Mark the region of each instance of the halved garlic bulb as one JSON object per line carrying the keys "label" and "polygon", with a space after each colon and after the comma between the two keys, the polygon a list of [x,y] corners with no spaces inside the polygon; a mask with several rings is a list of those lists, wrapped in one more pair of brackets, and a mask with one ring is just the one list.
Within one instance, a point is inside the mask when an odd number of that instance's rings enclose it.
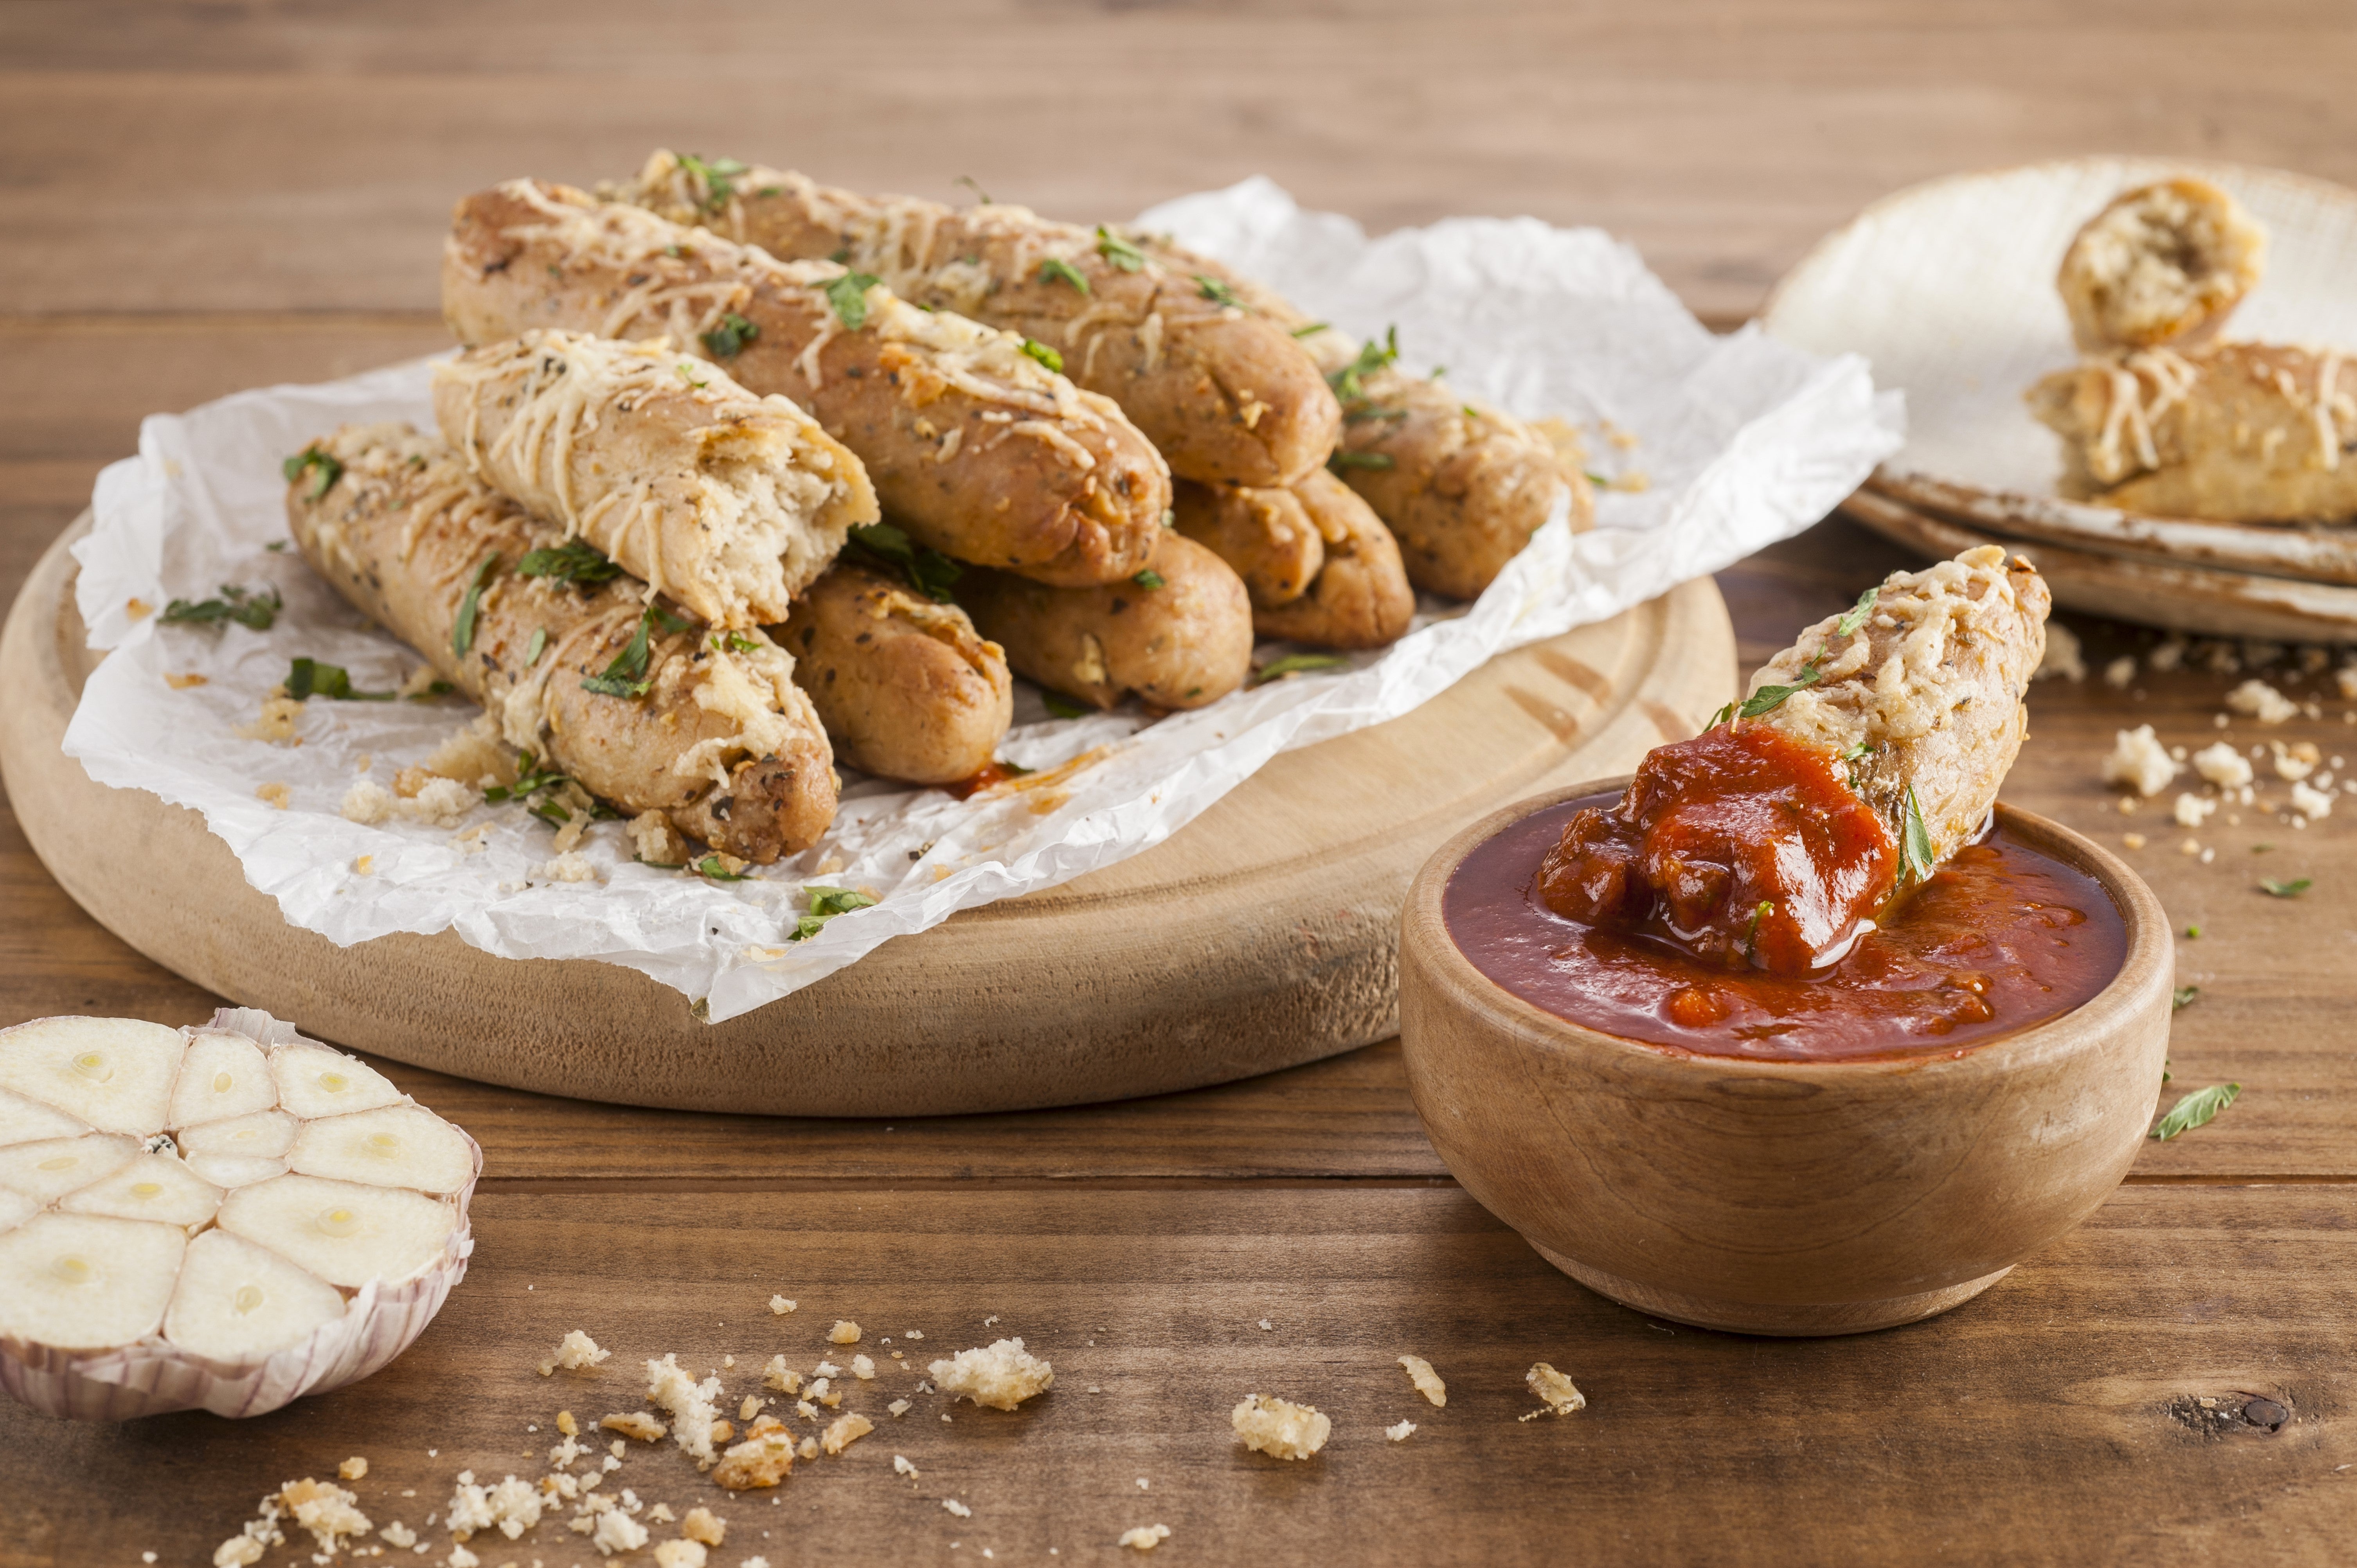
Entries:
{"label": "halved garlic bulb", "polygon": [[134,1021],[53,1017],[0,1031],[0,1390],[55,1415],[112,1419],[200,1406],[230,1416],[258,1413],[371,1374],[412,1343],[463,1274],[472,1245],[466,1210],[482,1158],[472,1138],[409,1099],[378,1071],[254,1009],[221,1009],[206,1028],[181,1031]]}

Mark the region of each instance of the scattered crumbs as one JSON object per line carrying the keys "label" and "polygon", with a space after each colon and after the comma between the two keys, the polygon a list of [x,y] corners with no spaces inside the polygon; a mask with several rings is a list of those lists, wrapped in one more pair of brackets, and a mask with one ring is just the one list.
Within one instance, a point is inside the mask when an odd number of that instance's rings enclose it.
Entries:
{"label": "scattered crumbs", "polygon": [[1559,1416],[1569,1414],[1585,1407],[1587,1400],[1568,1378],[1544,1361],[1534,1364],[1526,1374],[1525,1382],[1532,1391],[1543,1401],[1545,1408],[1521,1419],[1527,1420],[1538,1414],[1550,1413]]}
{"label": "scattered crumbs", "polygon": [[802,1440],[797,1450],[799,1457],[805,1460],[815,1458],[819,1452],[819,1442],[816,1437],[805,1436]]}
{"label": "scattered crumbs", "polygon": [[995,1325],[1000,1320],[997,1315],[992,1315],[985,1317],[983,1321],[983,1326],[987,1327]]}
{"label": "scattered crumbs", "polygon": [[1254,1393],[1247,1395],[1232,1412],[1231,1422],[1237,1439],[1249,1448],[1282,1459],[1305,1460],[1318,1453],[1330,1434],[1331,1420],[1314,1407]]}
{"label": "scattered crumbs", "polygon": [[1004,1411],[1013,1411],[1020,1402],[1051,1388],[1054,1380],[1051,1363],[1028,1352],[1020,1337],[998,1340],[990,1346],[961,1351],[953,1358],[931,1361],[928,1369],[938,1389],[951,1396]]}
{"label": "scattered crumbs", "polygon": [[2263,725],[2279,725],[2298,715],[2300,711],[2298,704],[2265,682],[2253,677],[2244,682],[2228,693],[2225,703],[2230,710],[2251,716]]}
{"label": "scattered crumbs", "polygon": [[1102,1392],[1101,1388],[1097,1385],[1087,1385],[1086,1391],[1092,1394],[1098,1394]]}
{"label": "scattered crumbs", "polygon": [[1148,1478],[1141,1477],[1136,1479],[1136,1484],[1140,1490],[1150,1490]]}
{"label": "scattered crumbs", "polygon": [[273,780],[260,786],[254,790],[255,797],[282,811],[290,810],[291,791],[286,783]]}
{"label": "scattered crumbs", "polygon": [[797,1309],[798,1303],[780,1294],[773,1294],[769,1303],[770,1310],[775,1315],[781,1316],[792,1313]]}
{"label": "scattered crumbs", "polygon": [[[189,672],[183,674],[167,673],[165,677],[167,685],[176,690],[185,690],[208,684],[208,677],[201,673]],[[150,1553],[147,1560],[152,1561],[154,1557]]]}
{"label": "scattered crumbs", "polygon": [[296,725],[303,710],[303,703],[282,693],[264,698],[256,719],[249,724],[234,727],[234,733],[242,737],[279,745],[299,745]]}
{"label": "scattered crumbs", "polygon": [[954,1498],[943,1498],[941,1505],[953,1516],[963,1519],[972,1517],[973,1510],[966,1505]]}
{"label": "scattered crumbs", "polygon": [[724,1368],[733,1369],[736,1363],[733,1355],[725,1355],[722,1359],[722,1364]]}
{"label": "scattered crumbs", "polygon": [[847,1320],[838,1320],[830,1330],[828,1336],[829,1342],[838,1345],[847,1345],[858,1342],[862,1335],[862,1330],[856,1323]]}
{"label": "scattered crumbs", "polygon": [[2136,660],[2133,655],[2124,655],[2108,661],[2102,675],[2105,684],[2115,689],[2125,689],[2130,685],[2136,670]]}
{"label": "scattered crumbs", "polygon": [[873,1431],[873,1423],[865,1416],[856,1413],[847,1413],[835,1419],[825,1430],[823,1441],[823,1451],[831,1455],[840,1455],[850,1444]]}
{"label": "scattered crumbs", "polygon": [[922,1473],[904,1455],[896,1453],[893,1457],[893,1466],[895,1473],[915,1478]]}
{"label": "scattered crumbs", "polygon": [[1394,1425],[1385,1428],[1384,1433],[1387,1439],[1394,1443],[1404,1441],[1418,1429],[1413,1421],[1404,1420]]}
{"label": "scattered crumbs", "polygon": [[2147,843],[2146,835],[2138,832],[2130,832],[2123,835],[2123,843],[2126,847],[2132,850],[2140,850],[2146,847]]}
{"label": "scattered crumbs", "polygon": [[576,1371],[592,1369],[601,1364],[613,1353],[600,1347],[584,1331],[575,1329],[567,1332],[560,1342],[536,1367],[541,1376],[549,1377],[558,1369]]}
{"label": "scattered crumbs", "polygon": [[1123,1547],[1132,1548],[1141,1552],[1150,1552],[1172,1533],[1168,1524],[1157,1524],[1134,1528],[1126,1531],[1119,1538],[1118,1544]]}
{"label": "scattered crumbs", "polygon": [[1265,1316],[1257,1321],[1257,1327],[1264,1331],[1269,1331],[1273,1329],[1273,1322]]}
{"label": "scattered crumbs", "polygon": [[1445,1382],[1436,1372],[1430,1362],[1423,1358],[1404,1354],[1397,1358],[1398,1364],[1405,1369],[1415,1388],[1435,1407],[1444,1407],[1447,1402],[1447,1391]]}
{"label": "scattered crumbs", "polygon": [[873,1380],[876,1375],[876,1369],[873,1360],[865,1354],[854,1356],[851,1364],[851,1369],[855,1377],[861,1380]]}
{"label": "scattered crumbs", "polygon": [[366,876],[372,875],[374,856],[371,854],[364,854],[358,857],[353,864],[353,869],[356,875]]}
{"label": "scattered crumbs", "polygon": [[903,1416],[913,1406],[908,1399],[896,1399],[886,1407],[889,1414],[896,1418]]}
{"label": "scattered crumbs", "polygon": [[2147,798],[2159,794],[2175,779],[2179,768],[2149,724],[2129,730],[2116,730],[2114,750],[2102,761],[2102,779],[2106,785],[2124,786]]}

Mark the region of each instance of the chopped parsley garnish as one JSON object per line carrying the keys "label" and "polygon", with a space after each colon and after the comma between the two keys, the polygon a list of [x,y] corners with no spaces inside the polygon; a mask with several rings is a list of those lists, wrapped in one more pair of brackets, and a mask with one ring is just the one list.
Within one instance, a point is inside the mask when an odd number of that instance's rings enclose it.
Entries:
{"label": "chopped parsley garnish", "polygon": [[2148,1136],[2164,1142],[2187,1131],[2205,1125],[2236,1101],[2240,1092],[2240,1083],[2229,1082],[2195,1090],[2184,1096],[2158,1121]]}
{"label": "chopped parsley garnish", "polygon": [[314,696],[340,701],[392,701],[396,693],[389,692],[372,693],[353,691],[347,670],[305,657],[294,659],[284,684],[288,696],[301,702]]}
{"label": "chopped parsley garnish", "polygon": [[1846,748],[1840,755],[1840,760],[1852,761],[1876,751],[1878,747],[1872,743],[1861,740]]}
{"label": "chopped parsley garnish", "polygon": [[952,588],[964,571],[963,564],[937,550],[913,542],[903,530],[890,523],[856,525],[849,530],[849,542],[862,553],[899,572],[912,588],[938,603],[955,603]]}
{"label": "chopped parsley garnish", "polygon": [[759,334],[759,327],[735,312],[726,312],[717,326],[701,335],[701,342],[715,358],[726,360],[736,357],[747,344],[756,339]]}
{"label": "chopped parsley garnish", "polygon": [[756,650],[759,645],[751,638],[739,631],[730,630],[714,633],[709,645],[716,651],[745,653]]}
{"label": "chopped parsley garnish", "polygon": [[1914,789],[1910,782],[1906,792],[1906,811],[1903,826],[1901,850],[1906,875],[1912,879],[1927,878],[1935,867],[1932,847]]}
{"label": "chopped parsley garnish", "polygon": [[2184,936],[2190,940],[2199,939],[2201,934],[2201,929],[2199,925],[2190,924],[2184,929]]}
{"label": "chopped parsley garnish", "polygon": [[1222,280],[1208,274],[1196,274],[1192,276],[1199,286],[1200,297],[1224,307],[1249,308],[1246,304],[1235,292],[1232,285]]}
{"label": "chopped parsley garnish", "polygon": [[1045,690],[1041,693],[1044,705],[1052,716],[1061,719],[1075,719],[1088,716],[1093,710],[1089,706],[1070,699],[1056,692]]}
{"label": "chopped parsley garnish", "polygon": [[1755,718],[1772,711],[1795,693],[1817,684],[1821,677],[1817,665],[1812,660],[1805,664],[1791,684],[1764,686],[1743,701],[1738,711],[1742,718]]}
{"label": "chopped parsley garnish", "polygon": [[643,696],[653,684],[650,673],[651,631],[658,623],[667,632],[684,630],[692,623],[668,614],[659,604],[651,602],[645,607],[630,640],[601,674],[583,679],[582,688],[595,693],[633,699]]}
{"label": "chopped parsley garnish", "polygon": [[2302,877],[2287,881],[2274,878],[2262,878],[2259,884],[2262,889],[2271,896],[2280,898],[2296,897],[2312,886],[2312,878]]}
{"label": "chopped parsley garnish", "polygon": [[525,660],[525,669],[534,668],[546,649],[548,639],[545,628],[536,628],[528,645]]}
{"label": "chopped parsley garnish", "polygon": [[734,192],[734,178],[748,172],[748,166],[734,158],[723,156],[706,160],[693,155],[682,155],[679,161],[683,168],[702,184],[705,193],[703,205],[706,211],[716,211],[725,207]]}
{"label": "chopped parsley garnish", "polygon": [[1166,579],[1158,573],[1150,568],[1145,568],[1133,575],[1132,581],[1141,587],[1150,590],[1157,589],[1166,585]]}
{"label": "chopped parsley garnish", "polygon": [[1041,260],[1038,280],[1043,283],[1060,281],[1068,284],[1085,295],[1092,292],[1088,279],[1068,263],[1053,256]]}
{"label": "chopped parsley garnish", "polygon": [[1845,638],[1855,634],[1864,624],[1871,613],[1879,593],[1879,584],[1864,591],[1859,596],[1852,609],[1845,613],[1835,626],[1835,635]]}
{"label": "chopped parsley garnish", "polygon": [[1591,470],[1583,470],[1583,477],[1594,487],[1599,489],[1610,489],[1612,484],[1610,479]]}
{"label": "chopped parsley garnish", "polygon": [[877,901],[866,894],[852,889],[813,887],[807,890],[810,895],[808,912],[798,918],[793,930],[786,934],[788,941],[800,941],[817,935],[826,923],[837,916],[874,905]]}
{"label": "chopped parsley garnish", "polygon": [[1141,271],[1147,258],[1139,247],[1100,224],[1096,230],[1098,253],[1118,270],[1133,274]]}
{"label": "chopped parsley garnish", "polygon": [[1168,529],[1175,529],[1177,525],[1175,509],[1167,509],[1162,515],[1161,522],[1163,527]]}
{"label": "chopped parsley garnish", "polygon": [[1755,907],[1749,925],[1745,946],[1745,955],[1747,961],[1753,956],[1759,928],[1763,919],[1773,914],[1775,906],[1772,901],[1763,900]]}
{"label": "chopped parsley garnish", "polygon": [[1377,470],[1389,470],[1396,467],[1393,455],[1380,452],[1365,452],[1338,449],[1329,456],[1328,467],[1337,471],[1352,468]]}
{"label": "chopped parsley garnish", "polygon": [[823,285],[822,290],[840,321],[846,329],[856,331],[863,328],[867,317],[866,291],[880,281],[876,276],[860,272],[848,272]]}
{"label": "chopped parsley garnish", "polygon": [[314,446],[285,459],[282,465],[283,477],[290,484],[297,482],[308,469],[313,475],[312,486],[306,499],[316,501],[333,487],[344,471],[343,464],[333,456]]}
{"label": "chopped parsley garnish", "polygon": [[1293,329],[1288,334],[1295,338],[1303,338],[1329,329],[1331,324],[1318,320]]}
{"label": "chopped parsley garnish", "polygon": [[525,553],[517,568],[520,576],[541,577],[586,585],[602,583],[620,575],[621,568],[584,539],[573,539],[554,547],[538,547]]}
{"label": "chopped parsley garnish", "polygon": [[982,205],[996,205],[994,199],[970,176],[959,176],[952,183],[971,188]]}
{"label": "chopped parsley garnish", "polygon": [[1705,726],[1706,730],[1728,723],[1734,716],[1737,707],[1737,703],[1729,702],[1715,714]]}
{"label": "chopped parsley garnish", "polygon": [[512,799],[522,800],[536,794],[544,794],[568,782],[568,776],[548,768],[531,751],[522,751],[517,758],[518,778],[512,785],[496,785],[484,789],[484,800],[496,805]]}
{"label": "chopped parsley garnish", "polygon": [[2181,1010],[2194,1002],[2199,995],[2200,988],[2196,985],[2187,985],[2175,988],[2172,993],[2172,1011]]}
{"label": "chopped parsley garnish", "polygon": [[1279,658],[1255,669],[1251,684],[1255,686],[1296,674],[1348,667],[1349,660],[1337,654],[1297,654]]}
{"label": "chopped parsley garnish", "polygon": [[1051,371],[1060,374],[1063,369],[1063,360],[1060,351],[1026,336],[1021,346],[1021,352]]}
{"label": "chopped parsley garnish", "polygon": [[709,854],[694,863],[694,869],[708,879],[717,881],[737,881],[750,879],[751,873],[730,872],[724,866],[718,854]]}
{"label": "chopped parsley garnish", "polygon": [[674,367],[687,386],[694,390],[703,390],[709,385],[708,381],[697,379],[696,367],[688,362],[683,361]]}
{"label": "chopped parsley garnish", "polygon": [[1428,373],[1427,380],[1437,381],[1446,373],[1446,365],[1435,365]]}
{"label": "chopped parsley garnish", "polygon": [[469,651],[475,637],[481,595],[500,558],[496,552],[486,556],[477,568],[460,603],[453,632],[453,649],[456,655],[464,656]]}
{"label": "chopped parsley garnish", "polygon": [[1460,404],[1460,413],[1463,417],[1471,421],[1479,421],[1482,416],[1480,411],[1469,404]]}
{"label": "chopped parsley garnish", "polygon": [[265,550],[274,553],[283,553],[288,546],[288,542],[284,540],[277,540],[267,542],[264,546]]}
{"label": "chopped parsley garnish", "polygon": [[1395,325],[1387,329],[1384,342],[1381,346],[1371,342],[1363,345],[1351,363],[1329,373],[1327,379],[1338,397],[1349,403],[1364,399],[1363,377],[1388,367],[1399,357]]}
{"label": "chopped parsley garnish", "polygon": [[270,586],[259,591],[234,585],[221,584],[218,597],[193,602],[176,598],[170,601],[160,618],[166,624],[212,624],[230,620],[258,631],[269,629],[284,603],[277,587]]}
{"label": "chopped parsley garnish", "polygon": [[1357,403],[1345,412],[1345,424],[1354,424],[1371,420],[1395,421],[1406,418],[1408,412],[1405,407],[1365,403]]}

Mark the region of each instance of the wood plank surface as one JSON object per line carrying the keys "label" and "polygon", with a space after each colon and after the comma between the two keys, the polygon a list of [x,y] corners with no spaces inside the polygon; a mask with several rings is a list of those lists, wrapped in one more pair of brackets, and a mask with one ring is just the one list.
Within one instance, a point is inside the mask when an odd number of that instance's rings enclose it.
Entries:
{"label": "wood plank surface", "polygon": [[[0,1568],[203,1563],[267,1490],[365,1454],[361,1505],[379,1523],[441,1511],[456,1473],[539,1475],[554,1412],[635,1409],[630,1364],[671,1349],[741,1393],[773,1350],[808,1369],[838,1314],[934,1354],[1016,1332],[1058,1364],[1058,1388],[1011,1416],[921,1396],[900,1422],[879,1413],[891,1382],[854,1387],[880,1430],[766,1498],[722,1501],[673,1451],[635,1450],[610,1484],[732,1520],[715,1563],[1118,1562],[1123,1529],[1169,1523],[1155,1561],[1873,1563],[2346,1562],[2357,1506],[2351,1372],[2357,1311],[2357,819],[2169,825],[2165,799],[2122,818],[2096,770],[2115,728],[2148,721],[2173,744],[2309,739],[2357,762],[2357,733],[2328,677],[2287,681],[2323,714],[2269,731],[2212,722],[2233,675],[2196,668],[2134,683],[2040,682],[2008,798],[2120,847],[2185,926],[2172,1088],[2238,1079],[2244,1097],[2210,1127],[2146,1150],[2127,1186],[2088,1223],[1954,1315],[1889,1334],[1821,1343],[1747,1339],[1652,1324],[1573,1285],[1456,1189],[1415,1126],[1393,1046],[1188,1095],[1035,1114],[877,1123],[620,1111],[385,1068],[485,1144],[473,1273],[416,1348],[375,1380],[263,1419],[73,1425],[0,1405]],[[431,266],[451,199],[524,170],[582,181],[626,172],[657,143],[798,164],[830,179],[951,198],[958,174],[1057,215],[1090,219],[1261,172],[1377,230],[1454,213],[1523,213],[1612,230],[1709,318],[1738,319],[1817,236],[1891,188],[1953,170],[2107,149],[2242,159],[2357,184],[2357,19],[2322,0],[2122,6],[2101,0],[1670,0],[1657,4],[987,0],[963,7],[434,1],[409,5],[17,0],[0,25],[0,596],[81,508],[99,467],[134,448],[139,417],[275,380],[317,380],[439,348]],[[68,1010],[190,1021],[215,1004],[81,915],[0,811],[0,1023]],[[1720,575],[1749,663],[1907,558],[1837,520]],[[1318,1403],[1338,1425],[1320,1459],[1290,1466],[1235,1448],[1224,1412],[1251,1389]],[[1523,1423],[1523,1369],[1543,1358],[1572,1373],[1592,1402],[1576,1417]],[[483,1568],[597,1562],[558,1521],[515,1543],[476,1538]],[[574,1326],[618,1351],[596,1377],[544,1383],[530,1364]],[[2136,629],[2072,617],[2092,669],[2151,639]],[[1412,1349],[1450,1380],[1445,1411],[1415,1400],[1391,1358]],[[2313,879],[2297,900],[2258,891],[2259,875]],[[2254,1396],[2283,1404],[2275,1432],[2243,1416]]]}

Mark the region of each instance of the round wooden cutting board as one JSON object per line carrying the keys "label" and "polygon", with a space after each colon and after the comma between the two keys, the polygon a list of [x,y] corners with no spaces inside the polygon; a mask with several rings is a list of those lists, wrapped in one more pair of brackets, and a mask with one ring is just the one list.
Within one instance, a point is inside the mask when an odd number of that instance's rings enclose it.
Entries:
{"label": "round wooden cutting board", "polygon": [[1735,689],[1734,639],[1724,604],[1706,578],[1607,622],[1505,654],[1405,718],[1282,756],[1162,845],[1062,886],[960,914],[932,931],[893,940],[846,970],[727,1024],[699,1024],[680,993],[619,964],[496,959],[445,933],[390,936],[345,948],[286,923],[194,811],[93,782],[59,746],[95,656],[85,649],[67,549],[87,517],[51,546],[20,592],[0,643],[0,770],[26,835],[59,883],[94,918],[148,957],[237,1004],[263,1007],[328,1040],[434,1069],[530,1090],[651,1106],[784,1114],[896,1116],[1012,1110],[1165,1092],[1271,1071],[1359,1047],[1395,1032],[1398,912],[1414,871],[1457,828],[1514,799],[1571,782],[1628,772],[1652,746],[1690,736]]}

